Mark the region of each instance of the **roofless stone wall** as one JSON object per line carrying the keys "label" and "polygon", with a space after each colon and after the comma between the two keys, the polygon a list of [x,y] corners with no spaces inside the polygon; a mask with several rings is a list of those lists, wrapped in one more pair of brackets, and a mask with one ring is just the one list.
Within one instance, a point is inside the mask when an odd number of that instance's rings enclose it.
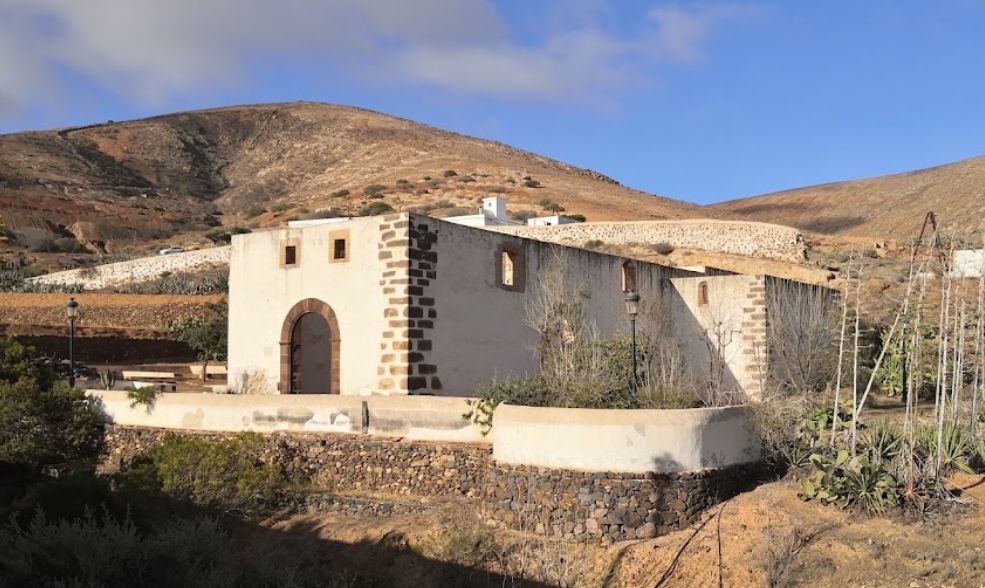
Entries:
{"label": "roofless stone wall", "polygon": [[795,261],[804,260],[806,250],[800,230],[791,227],[765,223],[701,219],[695,220],[578,223],[555,226],[498,226],[482,227],[488,230],[534,239],[581,247],[588,241],[597,240],[613,245],[648,244],[666,243],[680,248],[704,250]]}

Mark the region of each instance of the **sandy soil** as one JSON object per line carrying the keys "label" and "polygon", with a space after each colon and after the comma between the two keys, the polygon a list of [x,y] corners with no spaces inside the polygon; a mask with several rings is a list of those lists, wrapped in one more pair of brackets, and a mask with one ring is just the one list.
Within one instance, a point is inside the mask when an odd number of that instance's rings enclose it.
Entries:
{"label": "sandy soil", "polygon": [[[270,527],[288,535],[302,529],[318,538],[335,555],[322,561],[352,572],[381,574],[392,586],[495,585],[523,585],[523,578],[540,586],[699,587],[828,586],[878,588],[883,587],[985,587],[985,555],[982,540],[983,513],[980,506],[985,497],[985,480],[978,476],[961,476],[954,480],[955,487],[964,489],[954,512],[920,521],[907,521],[897,517],[869,517],[798,500],[796,486],[787,480],[766,484],[709,510],[703,519],[690,528],[651,540],[609,546],[562,544],[516,533],[493,532],[478,528],[465,503],[435,501],[427,512],[383,518],[358,517],[340,514],[303,515],[270,523]],[[461,536],[477,538],[486,532],[495,538],[478,571],[454,584],[439,572],[442,562],[463,563]]]}

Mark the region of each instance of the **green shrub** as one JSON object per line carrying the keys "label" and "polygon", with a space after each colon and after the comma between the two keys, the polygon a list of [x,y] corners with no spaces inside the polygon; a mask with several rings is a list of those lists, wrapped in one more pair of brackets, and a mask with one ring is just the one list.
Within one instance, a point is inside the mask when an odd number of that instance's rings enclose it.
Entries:
{"label": "green shrub", "polygon": [[489,386],[480,390],[477,398],[466,401],[469,408],[463,417],[472,421],[480,426],[483,436],[489,433],[493,423],[493,414],[497,406],[503,403],[525,406],[544,406],[547,393],[545,382],[539,376],[519,378],[500,382],[495,382]]}
{"label": "green shrub", "polygon": [[668,255],[674,252],[675,249],[673,245],[665,242],[659,242],[650,245],[649,248],[656,253],[663,255]]}
{"label": "green shrub", "polygon": [[161,443],[126,466],[120,475],[121,487],[133,490],[159,491],[176,499],[198,505],[229,511],[248,513],[262,512],[275,504],[285,487],[285,480],[279,465],[258,463],[258,458],[263,440],[259,434],[243,432],[227,440],[213,440],[167,433]]}
{"label": "green shrub", "polygon": [[127,391],[127,397],[130,401],[130,409],[134,408],[139,405],[144,405],[149,413],[153,408],[160,391],[156,388],[152,386],[147,386],[139,388],[133,389]]}
{"label": "green shrub", "polygon": [[347,189],[342,189],[331,193],[330,196],[338,198],[346,197],[346,196],[350,195],[350,191]]}
{"label": "green shrub", "polygon": [[455,170],[449,169],[444,171],[442,175],[446,178],[457,176],[458,174]]}
{"label": "green shrub", "polygon": [[259,216],[267,212],[266,208],[262,206],[258,205],[252,205],[246,209],[245,214],[246,218],[251,219]]}
{"label": "green shrub", "polygon": [[78,519],[52,520],[41,512],[25,525],[13,521],[0,528],[0,585],[15,587],[42,586],[88,587],[107,586],[136,586],[238,587],[255,588],[325,586],[329,588],[343,588],[350,584],[335,577],[320,577],[313,569],[318,564],[302,559],[280,560],[255,547],[244,547],[213,518],[190,520],[174,518],[144,530],[127,516],[117,518],[104,511],[90,512]]}
{"label": "green shrub", "polygon": [[523,181],[523,186],[529,188],[538,188],[543,187],[539,181],[531,179],[528,179]]}
{"label": "green shrub", "polygon": [[359,216],[375,216],[395,211],[391,206],[383,202],[373,202],[360,209]]}
{"label": "green shrub", "polygon": [[399,186],[406,186],[410,184],[411,182],[406,179],[397,179],[395,183]]}
{"label": "green shrub", "polygon": [[510,213],[510,216],[515,220],[519,221],[524,222],[528,220],[537,216],[537,215],[534,211],[526,210],[518,210]]}
{"label": "green shrub", "polygon": [[471,183],[476,181],[474,177],[470,175],[463,175],[458,178],[458,181],[464,183]]}
{"label": "green shrub", "polygon": [[0,383],[6,383],[13,384],[23,379],[32,381],[39,387],[44,389],[48,388],[53,384],[55,377],[54,373],[40,362],[36,356],[33,348],[21,344],[12,338],[0,336]]}
{"label": "green shrub", "polygon": [[568,214],[570,215],[565,215],[565,218],[567,218],[576,222],[583,223],[587,220],[585,216],[580,214]]}
{"label": "green shrub", "polygon": [[208,305],[202,315],[184,317],[174,320],[169,326],[170,332],[176,339],[185,343],[197,351],[199,359],[203,361],[203,380],[206,379],[207,369],[209,361],[218,361],[224,359],[227,351],[228,309],[227,305],[222,303]]}
{"label": "green shrub", "polygon": [[96,402],[87,396],[83,390],[70,388],[62,382],[44,385],[29,377],[23,377],[13,383],[0,380],[0,461],[22,464],[59,466],[77,462],[94,463],[104,450],[104,417]]}

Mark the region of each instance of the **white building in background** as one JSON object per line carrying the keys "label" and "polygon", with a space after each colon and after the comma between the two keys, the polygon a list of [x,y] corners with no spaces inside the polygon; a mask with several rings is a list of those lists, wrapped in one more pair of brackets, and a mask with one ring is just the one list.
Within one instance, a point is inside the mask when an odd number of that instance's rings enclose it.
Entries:
{"label": "white building in background", "polygon": [[482,199],[482,207],[477,214],[447,217],[443,220],[457,224],[476,227],[504,225],[522,225],[523,223],[508,218],[506,199],[493,196]]}
{"label": "white building in background", "polygon": [[980,278],[985,272],[985,249],[979,249],[977,250],[964,250],[954,251],[952,263],[952,276],[960,278]]}
{"label": "white building in background", "polygon": [[[482,199],[482,207],[477,214],[447,217],[442,220],[457,224],[476,227],[509,225],[516,226],[523,225],[523,222],[510,219],[508,215],[506,198],[491,196]],[[526,224],[530,226],[554,226],[579,222],[564,216],[555,215],[527,219]]]}
{"label": "white building in background", "polygon": [[532,226],[554,226],[566,224],[573,224],[579,222],[571,218],[560,215],[556,215],[552,216],[536,217],[527,220],[527,225]]}

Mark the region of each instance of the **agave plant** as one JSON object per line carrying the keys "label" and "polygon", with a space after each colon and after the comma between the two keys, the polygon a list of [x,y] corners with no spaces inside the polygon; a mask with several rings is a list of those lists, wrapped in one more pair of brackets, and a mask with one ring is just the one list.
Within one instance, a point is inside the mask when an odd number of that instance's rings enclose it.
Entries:
{"label": "agave plant", "polygon": [[865,457],[856,457],[843,471],[843,481],[841,485],[842,494],[847,505],[857,506],[870,513],[883,513],[887,507],[898,503],[897,486],[897,479],[888,471],[886,462],[872,461]]}
{"label": "agave plant", "polygon": [[871,461],[883,463],[891,463],[900,453],[903,439],[902,434],[897,426],[886,420],[880,420],[867,427],[862,438],[862,445]]}
{"label": "agave plant", "polygon": [[936,427],[930,426],[921,426],[916,430],[915,452],[918,456],[929,462],[936,462],[939,452],[940,462],[940,475],[945,475],[956,470],[971,474],[975,473],[969,464],[969,457],[972,452],[972,444],[964,429],[952,421],[946,421],[943,426],[940,437],[940,447],[938,453],[938,431]]}

